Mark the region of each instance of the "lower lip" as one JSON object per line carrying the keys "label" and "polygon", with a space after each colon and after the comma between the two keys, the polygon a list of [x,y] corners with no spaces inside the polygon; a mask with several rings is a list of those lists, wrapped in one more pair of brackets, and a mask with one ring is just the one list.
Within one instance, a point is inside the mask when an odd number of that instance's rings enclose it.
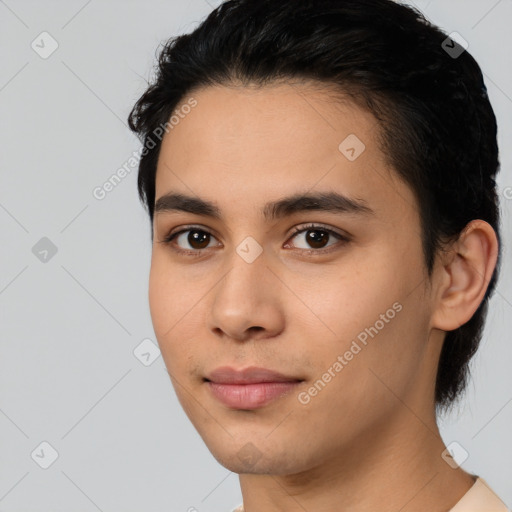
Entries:
{"label": "lower lip", "polygon": [[250,410],[259,408],[282,396],[287,394],[297,386],[300,382],[296,381],[290,382],[275,382],[244,384],[226,384],[216,383],[208,381],[207,383],[214,396],[225,405],[232,408],[239,409]]}

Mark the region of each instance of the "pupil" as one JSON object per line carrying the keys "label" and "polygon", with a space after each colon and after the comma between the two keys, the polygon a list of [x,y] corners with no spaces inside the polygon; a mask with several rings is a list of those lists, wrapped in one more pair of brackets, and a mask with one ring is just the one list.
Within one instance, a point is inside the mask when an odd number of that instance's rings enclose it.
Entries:
{"label": "pupil", "polygon": [[188,241],[192,247],[194,247],[194,243],[196,243],[200,245],[200,249],[207,247],[209,242],[208,237],[208,233],[202,231],[196,230],[195,231],[191,231],[188,237]]}
{"label": "pupil", "polygon": [[[322,248],[322,243],[325,242],[328,235],[329,234],[324,231],[318,230],[309,230],[311,231],[307,231],[306,237],[309,244],[313,246],[315,248]],[[316,236],[313,234],[317,234],[320,233],[322,234],[320,236]]]}

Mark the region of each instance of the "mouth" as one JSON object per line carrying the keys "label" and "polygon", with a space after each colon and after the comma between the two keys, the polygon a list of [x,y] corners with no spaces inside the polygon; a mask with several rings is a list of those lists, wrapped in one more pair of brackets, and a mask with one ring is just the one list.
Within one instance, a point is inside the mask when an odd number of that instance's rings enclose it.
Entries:
{"label": "mouth", "polygon": [[216,369],[203,379],[214,397],[226,406],[233,409],[252,410],[262,407],[279,398],[288,394],[301,383],[304,379],[285,375],[275,371],[263,368],[251,367],[241,370],[237,370],[230,367],[222,367]]}
{"label": "mouth", "polygon": [[206,381],[213,395],[221,402],[229,408],[247,410],[253,410],[262,407],[279,398],[290,393],[302,381],[286,382],[272,382],[245,384],[225,384]]}

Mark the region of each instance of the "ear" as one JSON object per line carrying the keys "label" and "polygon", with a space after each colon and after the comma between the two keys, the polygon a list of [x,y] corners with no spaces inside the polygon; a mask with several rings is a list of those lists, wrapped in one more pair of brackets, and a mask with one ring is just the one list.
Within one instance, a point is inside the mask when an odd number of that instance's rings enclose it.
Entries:
{"label": "ear", "polygon": [[441,254],[440,268],[436,269],[438,286],[436,302],[431,321],[431,326],[446,331],[455,330],[470,320],[482,301],[497,262],[498,252],[498,241],[494,229],[485,221],[478,219],[467,224],[457,241],[453,244],[447,252]]}

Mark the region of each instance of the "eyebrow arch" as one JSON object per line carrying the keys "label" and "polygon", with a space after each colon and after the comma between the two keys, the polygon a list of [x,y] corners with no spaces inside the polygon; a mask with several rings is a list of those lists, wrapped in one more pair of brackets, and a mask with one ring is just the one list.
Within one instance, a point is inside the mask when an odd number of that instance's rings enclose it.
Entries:
{"label": "eyebrow arch", "polygon": [[[303,194],[299,193],[265,204],[261,212],[266,221],[270,221],[290,216],[296,213],[306,211],[323,211],[339,213],[347,213],[367,215],[374,215],[375,211],[368,206],[365,200],[359,199],[353,199],[335,192],[325,192],[323,193]],[[216,203],[199,198],[178,193],[171,192],[161,196],[155,203],[154,214],[173,211],[181,211],[215,219],[222,220],[222,213]]]}

